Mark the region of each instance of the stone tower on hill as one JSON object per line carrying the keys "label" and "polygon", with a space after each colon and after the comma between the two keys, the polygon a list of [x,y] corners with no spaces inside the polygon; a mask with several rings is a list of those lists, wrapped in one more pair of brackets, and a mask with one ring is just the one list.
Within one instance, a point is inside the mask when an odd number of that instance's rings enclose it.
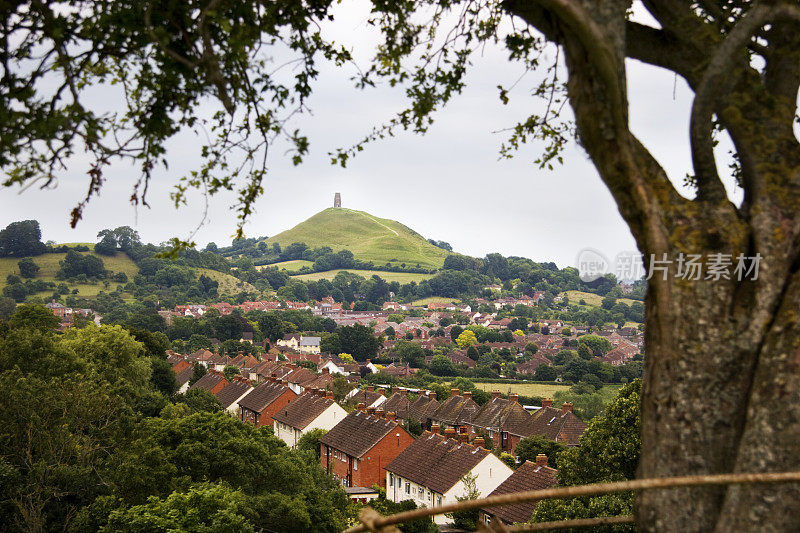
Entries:
{"label": "stone tower on hill", "polygon": [[339,192],[337,192],[335,193],[334,202],[334,208],[341,208],[341,196]]}

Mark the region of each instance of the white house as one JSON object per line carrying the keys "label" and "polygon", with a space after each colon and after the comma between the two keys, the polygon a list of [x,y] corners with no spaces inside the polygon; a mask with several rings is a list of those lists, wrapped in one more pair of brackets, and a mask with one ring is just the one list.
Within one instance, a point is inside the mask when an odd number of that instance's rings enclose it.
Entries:
{"label": "white house", "polygon": [[290,348],[294,350],[298,350],[299,345],[301,338],[301,334],[287,334],[281,339],[277,340],[276,345]]}
{"label": "white house", "polygon": [[[438,426],[434,425],[431,432],[425,432],[385,467],[387,471],[387,498],[395,502],[413,500],[418,506],[435,507],[457,502],[457,497],[464,496],[467,492],[467,479],[471,478],[474,482],[480,498],[486,497],[514,472],[497,457],[480,445],[472,445],[465,440],[457,440],[454,430],[448,428],[444,437],[438,433]],[[443,515],[438,515],[434,518],[437,524],[445,524],[450,520]]]}
{"label": "white house", "polygon": [[333,393],[329,391],[307,391],[293,400],[273,416],[275,435],[291,447],[295,447],[302,435],[315,429],[330,430],[347,416],[347,412],[333,400]]}
{"label": "white house", "polygon": [[331,359],[327,359],[324,364],[323,364],[317,368],[321,372],[327,369],[330,374],[345,374],[344,369],[336,365]]}
{"label": "white house", "polygon": [[304,354],[320,354],[320,349],[321,337],[301,337],[299,344],[299,351]]}

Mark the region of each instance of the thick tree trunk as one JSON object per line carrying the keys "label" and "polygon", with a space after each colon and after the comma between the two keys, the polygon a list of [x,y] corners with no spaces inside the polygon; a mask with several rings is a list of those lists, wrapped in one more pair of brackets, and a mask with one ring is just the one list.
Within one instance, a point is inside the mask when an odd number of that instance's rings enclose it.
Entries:
{"label": "thick tree trunk", "polygon": [[[736,301],[741,297],[736,284],[715,281],[669,282],[670,302],[660,302],[652,290],[648,296],[646,341],[647,361],[642,408],[642,455],[639,469],[640,477],[660,477],[709,473],[790,471],[800,468],[798,411],[800,364],[798,345],[799,281],[795,275],[790,289],[785,293],[781,307],[768,319],[771,324],[762,336],[754,337],[748,330],[752,301]],[[651,491],[640,494],[637,503],[638,524],[643,531],[800,531],[800,493],[796,484],[764,487],[749,486]],[[763,258],[761,268],[769,268],[769,258]]]}
{"label": "thick tree trunk", "polygon": [[[742,164],[745,204],[739,209],[726,199],[717,176],[700,184],[698,198],[691,200],[679,196],[658,164],[630,132],[627,121],[625,58],[632,45],[626,41],[625,12],[630,3],[620,0],[541,0],[534,2],[507,0],[505,6],[563,47],[569,75],[568,90],[580,140],[610,190],[646,259],[667,257],[672,263],[665,280],[656,272],[649,284],[646,308],[646,365],[642,396],[642,448],[639,478],[739,472],[800,471],[800,178],[800,152],[791,128],[797,90],[794,67],[785,87],[766,95],[761,82],[744,64],[731,80],[732,89],[720,92],[716,110],[734,139]],[[637,524],[642,531],[800,531],[800,488],[797,484],[646,491],[636,497]],[[661,40],[681,53],[667,58],[694,88],[699,83],[706,60],[696,47],[719,42],[682,2],[646,2],[677,32],[686,29],[682,38],[703,42]],[[676,269],[680,254],[699,254],[706,264],[713,254],[726,254],[735,263],[739,254],[749,257],[762,255],[758,280],[716,279],[681,280]],[[639,28],[642,38],[652,38],[650,30]],[[639,44],[638,53],[651,53]]]}

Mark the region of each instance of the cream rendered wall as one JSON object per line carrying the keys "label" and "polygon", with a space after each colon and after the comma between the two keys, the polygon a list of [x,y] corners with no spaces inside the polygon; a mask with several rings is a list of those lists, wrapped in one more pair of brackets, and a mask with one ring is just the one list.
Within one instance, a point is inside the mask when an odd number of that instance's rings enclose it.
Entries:
{"label": "cream rendered wall", "polygon": [[[442,496],[442,505],[457,502],[457,497],[465,494],[465,484],[460,480],[449,490],[443,496],[419,484],[401,477],[394,475],[394,487],[390,486],[390,472],[387,472],[386,482],[387,486],[387,498],[395,502],[412,499],[419,506],[438,506],[437,496]],[[489,454],[469,472],[476,477],[476,486],[482,498],[487,496],[513,473],[512,469],[492,454]],[[434,516],[435,523],[441,525],[448,524],[452,520],[443,515]],[[406,491],[406,481],[410,484],[410,495]],[[420,488],[424,489],[421,496],[419,491]],[[398,479],[403,480],[398,487]],[[427,498],[430,493],[430,500]]]}
{"label": "cream rendered wall", "polygon": [[335,402],[313,420],[302,430],[288,426],[277,421],[274,422],[274,427],[275,435],[286,443],[290,447],[294,448],[302,435],[315,429],[319,429],[330,430],[347,416],[347,412]]}

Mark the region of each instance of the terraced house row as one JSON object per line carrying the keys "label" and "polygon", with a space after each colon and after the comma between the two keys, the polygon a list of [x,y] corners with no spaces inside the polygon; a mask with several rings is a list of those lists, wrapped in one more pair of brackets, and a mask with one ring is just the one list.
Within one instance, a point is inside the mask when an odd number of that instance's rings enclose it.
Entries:
{"label": "terraced house row", "polygon": [[[515,393],[504,399],[499,391],[494,391],[491,400],[481,406],[474,401],[470,392],[451,389],[449,397],[440,401],[432,391],[397,389],[388,398],[384,389],[355,388],[339,403],[334,400],[329,373],[316,374],[306,368],[269,361],[250,374],[267,373],[261,383],[244,376],[236,376],[229,380],[220,372],[213,369],[189,387],[204,389],[215,395],[226,410],[246,423],[273,428],[274,434],[291,447],[295,447],[304,434],[319,428],[325,432],[319,441],[321,467],[342,485],[354,500],[366,502],[378,496],[375,485],[385,489],[388,498],[394,501],[413,500],[418,506],[438,506],[454,503],[474,485],[481,497],[513,491],[548,487],[556,484],[556,470],[547,466],[547,457],[541,454],[535,463],[527,462],[513,469],[499,459],[499,451],[513,453],[522,438],[537,435],[575,447],[587,425],[572,412],[572,404],[566,403],[556,409],[550,400],[544,400],[541,407],[530,411],[520,404]],[[533,511],[533,504],[481,511],[481,519],[487,523],[494,518],[507,522],[528,521]],[[185,364],[170,355],[176,374],[185,372]],[[417,439],[409,430],[412,421],[425,429]]]}

